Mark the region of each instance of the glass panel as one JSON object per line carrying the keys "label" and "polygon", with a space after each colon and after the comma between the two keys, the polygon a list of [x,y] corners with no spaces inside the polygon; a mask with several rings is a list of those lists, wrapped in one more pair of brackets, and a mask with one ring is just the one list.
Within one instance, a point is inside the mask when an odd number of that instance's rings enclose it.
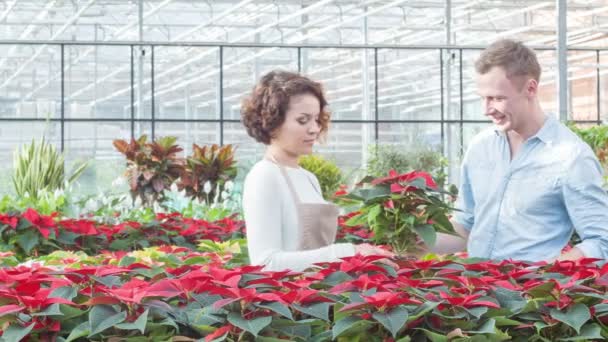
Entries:
{"label": "glass panel", "polygon": [[556,78],[557,66],[556,55],[554,51],[536,51],[538,60],[542,71],[539,86],[538,96],[541,108],[547,113],[552,113],[557,114],[557,97]]}
{"label": "glass panel", "polygon": [[482,50],[466,50],[462,52],[463,54],[462,62],[463,82],[462,88],[463,112],[463,120],[485,120],[486,118],[483,113],[475,81],[476,73],[474,64]]}
{"label": "glass panel", "polygon": [[326,157],[335,161],[342,169],[346,175],[365,166],[368,145],[373,142],[374,128],[374,124],[358,123],[332,123],[325,144],[319,144],[315,146],[314,151]]}
{"label": "glass panel", "polygon": [[297,72],[297,49],[291,48],[225,48],[223,54],[223,104],[224,119],[240,119],[240,114],[241,102],[244,97],[250,94],[257,81],[268,72],[274,70],[284,70]]}
{"label": "glass panel", "polygon": [[236,157],[239,164],[251,164],[251,165],[259,160],[263,157],[265,150],[265,145],[256,141],[249,136],[243,124],[239,123],[224,123],[224,144],[232,144],[236,149]]}
{"label": "glass panel", "polygon": [[600,65],[599,63],[600,71],[600,119],[604,122],[608,121],[608,67],[606,66],[608,62],[608,51],[601,51],[600,54]]}
{"label": "glass panel", "polygon": [[450,124],[446,124],[445,135],[446,142],[444,151],[449,163],[448,170],[448,183],[459,185],[460,179],[460,165],[462,161],[463,154],[465,153],[472,138],[484,129],[491,127],[491,123],[466,123],[462,125],[458,123]]}
{"label": "glass panel", "polygon": [[378,50],[378,97],[379,119],[384,120],[441,120],[441,97],[440,56],[438,50]]}
{"label": "glass panel", "polygon": [[14,188],[12,183],[13,163],[13,159],[14,153],[20,149],[23,144],[30,144],[34,138],[37,142],[44,136],[46,141],[54,144],[59,151],[61,144],[61,128],[59,123],[55,122],[31,122],[23,121],[21,122],[3,122],[0,126],[0,162],[3,166],[0,176],[0,193],[14,193]]}
{"label": "glass panel", "polygon": [[29,45],[2,45],[0,49],[0,117],[21,118],[54,118],[60,116],[61,100],[61,51],[59,46]]}
{"label": "glass panel", "polygon": [[219,48],[181,47],[155,47],[155,100],[157,105],[156,118],[171,119],[219,119],[218,105],[219,93]]}
{"label": "glass panel", "polygon": [[302,49],[302,70],[303,74],[322,84],[326,92],[333,120],[374,120],[374,59],[373,50],[333,49]]}
{"label": "glass panel", "polygon": [[177,137],[177,144],[181,146],[184,150],[181,154],[186,155],[192,153],[192,144],[195,143],[200,146],[220,143],[219,130],[219,123],[184,122],[157,122],[155,128],[155,137],[172,136]]}
{"label": "glass panel", "polygon": [[431,146],[439,149],[441,146],[441,123],[400,123],[398,124],[392,123],[390,124],[379,124],[379,143],[400,145],[407,146],[421,146],[419,145]]}
{"label": "glass panel", "polygon": [[65,112],[66,118],[97,118],[126,119],[131,117],[131,48],[127,46],[65,46]]}
{"label": "glass panel", "polygon": [[[131,127],[130,122],[105,122],[66,122],[65,129],[66,170],[72,170],[77,164],[90,160],[89,165],[78,181],[79,185],[75,190],[81,193],[92,194],[98,191],[113,190],[112,183],[115,179],[124,173],[126,160],[123,155],[116,150],[112,143],[114,139],[124,139],[130,142],[131,136]],[[146,133],[150,139],[151,128],[150,123],[136,123],[134,133],[136,138]],[[127,191],[126,184],[123,190]]]}
{"label": "glass panel", "polygon": [[569,119],[574,120],[598,120],[599,116],[597,109],[597,59],[595,51],[570,51],[568,54],[568,83],[570,94],[570,102]]}

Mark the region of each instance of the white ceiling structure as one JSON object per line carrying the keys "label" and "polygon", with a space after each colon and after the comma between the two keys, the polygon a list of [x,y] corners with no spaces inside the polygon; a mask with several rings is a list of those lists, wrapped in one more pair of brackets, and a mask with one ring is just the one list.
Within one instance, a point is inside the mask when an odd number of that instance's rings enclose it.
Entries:
{"label": "white ceiling structure", "polygon": [[[319,1],[293,0],[207,0],[133,0],[0,0],[0,40],[12,42],[85,42],[107,44],[119,42],[216,43],[304,46],[327,45],[412,46],[483,46],[501,37],[520,39],[534,46],[556,46],[556,9],[554,0],[489,1],[447,0],[412,1],[408,0],[323,0]],[[130,95],[130,51],[128,47],[67,46],[65,51],[66,101],[78,100],[93,106]],[[213,48],[168,46],[155,48],[155,93],[167,107],[184,102],[184,92],[201,107],[214,106],[218,69],[218,50]],[[412,104],[405,111],[415,112],[435,105],[439,99],[439,57],[436,50],[409,51],[380,50],[378,58],[382,84],[379,96],[379,108]],[[25,100],[56,97],[60,68],[61,53],[59,45],[5,45],[0,57],[0,97]],[[336,105],[343,102],[355,109],[369,101],[361,98],[367,93],[354,80],[373,80],[373,75],[364,76],[363,67],[373,67],[373,55],[362,50],[323,49],[304,53],[304,72],[337,87],[327,87],[330,97]],[[235,107],[244,89],[249,89],[255,77],[249,76],[253,63],[260,72],[274,66],[297,68],[297,51],[283,48],[260,48],[239,53],[237,49],[224,51],[224,101]],[[608,24],[608,0],[568,0],[568,47],[605,47]],[[572,68],[582,68],[593,75],[594,51],[569,57]],[[150,98],[149,53],[142,71],[142,98]],[[555,65],[555,54],[549,52],[541,55],[544,65],[550,69]],[[470,72],[471,58],[464,57],[465,72]],[[465,98],[475,96],[466,84]],[[545,80],[551,82],[554,71],[548,70]]]}
{"label": "white ceiling structure", "polygon": [[[413,46],[483,46],[501,37],[520,39],[534,46],[556,46],[556,0],[485,1],[479,0],[430,0],[422,1],[400,0],[241,0],[0,0],[0,40],[19,42],[85,42],[107,44],[118,42],[215,43],[304,46],[326,45]],[[110,101],[129,107],[131,67],[129,46],[67,46],[65,53],[66,100],[93,108]],[[379,109],[399,106],[400,118],[425,119],[415,114],[437,105],[440,99],[439,60],[437,49],[400,51],[380,50],[378,55],[379,71]],[[219,69],[217,49],[204,47],[168,47],[155,48],[155,92],[160,106],[183,105],[185,95],[200,110],[216,110],[216,86]],[[0,97],[9,102],[56,97],[61,76],[60,68],[61,52],[59,45],[4,45],[0,55]],[[331,101],[343,111],[364,112],[371,104],[367,94],[374,88],[362,89],[361,81],[373,81],[373,54],[362,50],[318,49],[302,53],[303,72],[326,82]],[[274,48],[228,49],[223,52],[225,109],[237,108],[240,96],[249,88],[259,73],[273,67],[297,69],[297,49]],[[604,0],[568,0],[568,47],[607,47],[608,2]],[[138,99],[149,102],[151,92],[150,57],[149,52],[139,69],[139,56],[135,58]],[[595,77],[595,51],[570,55],[571,71],[582,70],[571,78]],[[464,99],[475,98],[469,77],[473,53],[463,56]],[[541,53],[547,85],[554,79],[555,53]],[[457,67],[459,57],[456,53],[453,60],[447,54],[444,62]],[[452,93],[458,90],[458,82],[452,82]],[[345,114],[344,118],[357,118],[357,114]]]}
{"label": "white ceiling structure", "polygon": [[[482,47],[499,38],[519,39],[532,46],[554,48],[557,44],[557,0],[169,0],[0,0],[0,118],[59,118],[61,110],[62,80],[66,119],[130,119],[133,96],[137,118],[150,118],[154,99],[155,117],[168,120],[217,119],[221,108],[226,119],[238,119],[241,98],[264,72],[274,68],[298,70],[324,83],[335,120],[368,120],[377,117],[382,120],[482,120],[472,80],[474,59],[479,50],[467,47]],[[567,0],[568,77],[570,81],[571,111],[580,120],[595,120],[599,103],[596,93],[608,86],[603,84],[608,63],[608,0]],[[538,49],[543,71],[542,83],[545,109],[555,109],[555,76],[557,61],[555,51]],[[359,156],[368,132],[346,122],[340,126],[340,147]],[[242,134],[242,127],[226,125],[225,134]],[[387,136],[401,134],[398,125],[389,125]],[[62,139],[76,141],[72,131]],[[110,144],[106,146],[108,156],[115,156]],[[116,137],[113,132],[102,132],[108,139]],[[81,154],[98,156],[96,149]],[[174,124],[176,134],[185,127]],[[608,101],[602,98],[602,108],[608,108]],[[205,130],[193,129],[192,135]]]}

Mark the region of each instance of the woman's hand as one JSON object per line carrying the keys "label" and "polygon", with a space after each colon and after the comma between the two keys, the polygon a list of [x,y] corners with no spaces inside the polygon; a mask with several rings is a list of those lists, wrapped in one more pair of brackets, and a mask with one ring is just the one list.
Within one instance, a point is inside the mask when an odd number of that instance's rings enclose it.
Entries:
{"label": "woman's hand", "polygon": [[356,254],[359,254],[364,256],[371,255],[378,255],[388,257],[390,258],[395,257],[395,254],[378,246],[366,243],[362,243],[364,244],[355,245],[355,250]]}
{"label": "woman's hand", "polygon": [[370,255],[378,255],[386,257],[377,261],[381,263],[389,266],[398,271],[399,267],[397,264],[390,260],[390,258],[394,258],[396,255],[393,253],[380,247],[370,244],[364,243],[355,246],[356,254],[365,255],[363,256]]}

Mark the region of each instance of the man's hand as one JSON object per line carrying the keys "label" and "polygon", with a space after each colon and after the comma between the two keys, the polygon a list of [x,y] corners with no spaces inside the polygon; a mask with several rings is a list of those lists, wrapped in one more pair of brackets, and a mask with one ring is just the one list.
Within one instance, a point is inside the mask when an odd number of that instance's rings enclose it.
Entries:
{"label": "man's hand", "polygon": [[455,235],[440,233],[438,233],[435,245],[431,248],[428,248],[428,251],[439,254],[450,254],[463,251],[466,249],[469,233],[462,225],[456,222],[451,221],[455,231],[459,235]]}
{"label": "man's hand", "polygon": [[576,247],[574,247],[568,251],[563,253],[559,256],[558,256],[556,260],[560,261],[573,260],[573,261],[581,259],[586,257],[584,253],[579,249]]}

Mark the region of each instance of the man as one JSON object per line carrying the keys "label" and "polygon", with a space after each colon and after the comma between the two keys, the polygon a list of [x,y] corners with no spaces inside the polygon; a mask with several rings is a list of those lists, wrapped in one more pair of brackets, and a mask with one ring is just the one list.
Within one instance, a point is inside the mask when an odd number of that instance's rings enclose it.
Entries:
{"label": "man", "polygon": [[[441,234],[433,251],[439,253],[450,253],[467,249],[469,256],[496,259],[511,259],[531,261],[573,260],[585,257],[605,259],[608,255],[608,194],[602,188],[602,169],[591,148],[554,117],[543,112],[538,101],[538,88],[541,70],[534,52],[520,42],[501,40],[494,43],[482,52],[475,64],[477,86],[485,115],[492,120],[494,127],[481,133],[473,139],[464,157],[461,172],[461,186],[456,208],[463,211],[455,213],[452,222],[460,237]],[[560,253],[571,237],[574,228],[583,241],[567,252]]]}

